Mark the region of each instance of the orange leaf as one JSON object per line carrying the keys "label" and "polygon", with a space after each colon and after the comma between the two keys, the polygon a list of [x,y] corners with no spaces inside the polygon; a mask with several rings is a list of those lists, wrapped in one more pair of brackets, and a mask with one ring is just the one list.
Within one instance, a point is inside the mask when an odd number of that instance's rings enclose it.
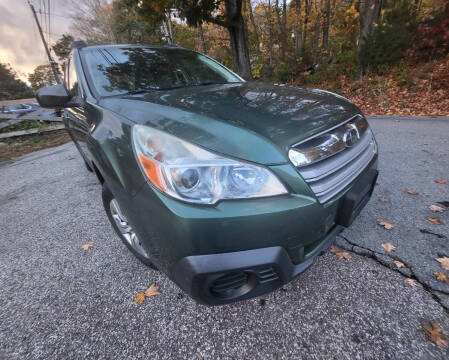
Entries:
{"label": "orange leaf", "polygon": [[385,203],[389,202],[389,199],[385,197],[381,197],[380,196],[379,201]]}
{"label": "orange leaf", "polygon": [[146,297],[150,297],[153,296],[158,295],[160,294],[159,290],[159,286],[153,284],[147,289],[146,289],[144,293]]}
{"label": "orange leaf", "polygon": [[442,328],[440,328],[436,321],[432,321],[430,324],[426,323],[426,324],[423,323],[422,325],[430,341],[431,341],[435,344],[440,347],[446,348],[448,343],[448,337],[442,332]]}
{"label": "orange leaf", "polygon": [[390,230],[395,227],[394,226],[392,223],[391,223],[385,220],[379,219],[377,220],[377,224],[384,227],[385,229]]}
{"label": "orange leaf", "polygon": [[401,262],[397,260],[394,260],[393,262],[397,268],[405,267],[404,263]]}
{"label": "orange leaf", "polygon": [[135,295],[134,302],[136,304],[142,304],[144,302],[145,298],[145,293],[143,292],[139,292]]}
{"label": "orange leaf", "polygon": [[440,219],[432,217],[426,217],[426,219],[436,225],[444,225],[444,224]]}
{"label": "orange leaf", "polygon": [[416,190],[412,189],[406,189],[407,193],[411,194],[412,195],[419,195],[419,194]]}
{"label": "orange leaf", "polygon": [[446,270],[449,270],[449,257],[444,256],[444,257],[434,259],[439,262],[441,267]]}
{"label": "orange leaf", "polygon": [[408,285],[412,287],[415,287],[417,285],[415,280],[413,279],[408,278],[403,281]]}
{"label": "orange leaf", "polygon": [[91,247],[92,247],[94,243],[93,242],[89,242],[87,243],[82,245],[81,247],[86,251]]}
{"label": "orange leaf", "polygon": [[444,274],[440,272],[434,272],[434,275],[438,281],[447,283],[448,285],[449,283],[449,278]]}
{"label": "orange leaf", "polygon": [[395,251],[396,247],[392,245],[393,244],[386,242],[388,243],[382,243],[381,245],[385,250],[386,251],[388,252]]}
{"label": "orange leaf", "polygon": [[330,251],[335,254],[338,258],[339,260],[346,259],[348,260],[352,258],[352,257],[349,252],[343,250],[335,246],[331,246]]}
{"label": "orange leaf", "polygon": [[437,179],[433,181],[436,183],[441,184],[445,184],[449,181],[447,180],[441,179]]}
{"label": "orange leaf", "polygon": [[446,209],[444,207],[437,205],[430,205],[429,208],[431,211],[436,212],[444,212]]}

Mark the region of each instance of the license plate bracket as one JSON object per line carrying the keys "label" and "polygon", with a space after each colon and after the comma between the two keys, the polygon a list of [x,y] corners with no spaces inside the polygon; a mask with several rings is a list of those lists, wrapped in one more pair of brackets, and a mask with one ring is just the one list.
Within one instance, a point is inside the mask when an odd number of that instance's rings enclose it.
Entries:
{"label": "license plate bracket", "polygon": [[342,199],[341,199],[337,217],[337,224],[347,227],[351,225],[354,220],[364,207],[371,197],[378,175],[378,170],[374,169],[369,169],[360,177]]}

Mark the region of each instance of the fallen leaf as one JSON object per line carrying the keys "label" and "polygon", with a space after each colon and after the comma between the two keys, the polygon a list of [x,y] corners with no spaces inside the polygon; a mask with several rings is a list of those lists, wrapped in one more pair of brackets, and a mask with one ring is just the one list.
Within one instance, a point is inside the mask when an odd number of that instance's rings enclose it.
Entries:
{"label": "fallen leaf", "polygon": [[442,269],[449,270],[449,257],[443,256],[445,257],[438,258],[434,259],[439,262]]}
{"label": "fallen leaf", "polygon": [[426,219],[436,225],[444,225],[444,224],[440,219],[432,217],[426,217]]}
{"label": "fallen leaf", "polygon": [[391,223],[385,220],[379,219],[377,220],[377,224],[384,227],[385,229],[390,230],[395,227],[394,226],[392,223]]}
{"label": "fallen leaf", "polygon": [[448,343],[448,337],[442,332],[442,328],[440,328],[436,321],[432,321],[430,324],[426,323],[423,323],[422,325],[430,341],[431,341],[435,344],[440,347],[446,348]]}
{"label": "fallen leaf", "polygon": [[448,284],[449,284],[449,278],[444,274],[440,272],[434,272],[434,275],[438,281],[444,282]]}
{"label": "fallen leaf", "polygon": [[142,304],[144,302],[145,298],[145,293],[143,292],[139,292],[135,295],[134,302],[136,304]]}
{"label": "fallen leaf", "polygon": [[437,179],[433,181],[436,183],[441,184],[445,184],[449,181],[447,180],[441,179]]}
{"label": "fallen leaf", "polygon": [[91,247],[92,247],[94,243],[93,242],[89,242],[87,243],[82,245],[82,248],[86,251]]}
{"label": "fallen leaf", "polygon": [[339,260],[346,259],[348,260],[352,258],[352,257],[349,252],[343,250],[335,246],[331,246],[330,251],[335,254],[338,258]]}
{"label": "fallen leaf", "polygon": [[419,194],[416,190],[412,189],[406,189],[407,193],[413,195],[419,195]]}
{"label": "fallen leaf", "polygon": [[388,252],[395,251],[396,247],[392,245],[393,244],[386,242],[388,243],[382,243],[381,245],[385,250],[386,251]]}
{"label": "fallen leaf", "polygon": [[381,197],[380,196],[379,201],[385,203],[389,202],[389,199],[385,197]]}
{"label": "fallen leaf", "polygon": [[417,284],[415,280],[413,279],[408,278],[404,280],[405,283],[410,286],[413,287],[417,286]]}
{"label": "fallen leaf", "polygon": [[401,262],[397,260],[394,260],[393,262],[397,268],[405,267],[404,263]]}
{"label": "fallen leaf", "polygon": [[429,208],[431,211],[436,212],[444,212],[446,209],[444,207],[436,205],[430,205]]}
{"label": "fallen leaf", "polygon": [[155,296],[160,294],[159,290],[159,286],[152,284],[146,291],[145,289],[144,295],[147,297]]}

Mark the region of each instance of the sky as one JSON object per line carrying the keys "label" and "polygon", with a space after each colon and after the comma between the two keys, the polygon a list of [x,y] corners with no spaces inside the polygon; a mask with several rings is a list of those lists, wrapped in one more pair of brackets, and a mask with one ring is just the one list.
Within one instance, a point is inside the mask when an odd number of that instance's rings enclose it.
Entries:
{"label": "sky", "polygon": [[[32,72],[36,66],[49,63],[31,11],[26,0],[0,0],[0,63],[9,63],[22,80],[26,80],[27,74]],[[53,43],[60,38],[63,33],[68,33],[70,26],[70,20],[67,16],[67,11],[66,6],[67,0],[50,0],[51,15],[50,24],[51,24],[50,35]],[[30,0],[38,12],[40,8],[44,12],[43,3],[47,4],[48,0]],[[42,14],[42,27],[47,23],[43,21],[43,16]],[[39,21],[41,21],[41,15],[38,14]]]}

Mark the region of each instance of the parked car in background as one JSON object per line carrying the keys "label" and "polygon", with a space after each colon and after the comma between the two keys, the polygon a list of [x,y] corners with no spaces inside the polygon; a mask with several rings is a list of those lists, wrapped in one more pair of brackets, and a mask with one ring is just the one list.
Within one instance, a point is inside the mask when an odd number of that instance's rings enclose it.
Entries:
{"label": "parked car in background", "polygon": [[351,224],[370,198],[377,178],[377,144],[366,119],[357,107],[344,98],[326,91],[246,81],[209,57],[174,46],[147,46],[125,45],[86,46],[81,42],[75,42],[66,69],[64,84],[39,89],[37,98],[42,107],[65,107],[64,122],[88,169],[95,172],[102,186],[104,208],[115,231],[134,255],[147,265],[158,268],[198,302],[211,305],[228,303],[257,296],[276,289],[293,279],[309,267],[317,256],[324,253],[341,230]]}

